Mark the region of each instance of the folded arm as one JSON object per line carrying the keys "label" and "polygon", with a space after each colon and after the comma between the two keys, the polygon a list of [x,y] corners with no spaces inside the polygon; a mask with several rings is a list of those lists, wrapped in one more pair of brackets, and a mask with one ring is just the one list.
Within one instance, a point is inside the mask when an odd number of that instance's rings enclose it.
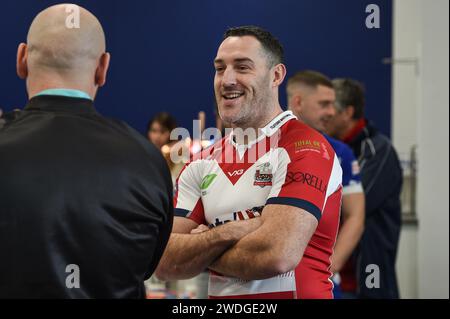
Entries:
{"label": "folded arm", "polygon": [[293,270],[299,263],[306,247],[318,224],[318,220],[313,215],[302,209],[296,207],[283,205],[267,205],[264,209],[261,217],[255,219],[261,219],[262,225],[254,231],[244,237],[212,264],[209,268],[222,274],[228,276],[240,278],[246,280],[256,280],[269,278]]}
{"label": "folded arm", "polygon": [[230,222],[210,230],[191,234],[190,232],[196,228],[198,224],[187,218],[179,217],[175,217],[173,231],[171,235],[165,251],[156,271],[156,276],[162,280],[175,280],[192,278],[203,271],[226,250],[236,243],[240,239],[260,226],[260,219],[255,219],[236,222]]}

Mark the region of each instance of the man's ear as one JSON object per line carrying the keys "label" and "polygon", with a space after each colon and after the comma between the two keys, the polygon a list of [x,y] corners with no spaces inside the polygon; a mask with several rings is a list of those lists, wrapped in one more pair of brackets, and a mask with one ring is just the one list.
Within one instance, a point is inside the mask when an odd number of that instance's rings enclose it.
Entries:
{"label": "man's ear", "polygon": [[274,73],[273,86],[276,87],[280,86],[283,81],[285,77],[287,72],[284,64],[278,63],[274,68]]}
{"label": "man's ear", "polygon": [[104,53],[100,58],[99,64],[97,67],[95,75],[95,84],[99,86],[97,87],[101,87],[106,83],[107,73],[109,68],[110,58],[110,54],[108,53]]}
{"label": "man's ear", "polygon": [[289,104],[290,104],[290,107],[296,110],[300,110],[301,105],[303,101],[302,95],[297,92],[298,93],[293,94],[293,95]]}
{"label": "man's ear", "polygon": [[294,114],[298,116],[302,111],[302,105],[303,99],[301,95],[297,92],[291,95],[288,99],[288,106],[289,110],[293,111]]}
{"label": "man's ear", "polygon": [[27,78],[28,76],[28,68],[27,64],[28,54],[28,49],[27,44],[24,43],[20,43],[18,47],[17,53],[16,66],[16,71],[18,76],[23,80]]}

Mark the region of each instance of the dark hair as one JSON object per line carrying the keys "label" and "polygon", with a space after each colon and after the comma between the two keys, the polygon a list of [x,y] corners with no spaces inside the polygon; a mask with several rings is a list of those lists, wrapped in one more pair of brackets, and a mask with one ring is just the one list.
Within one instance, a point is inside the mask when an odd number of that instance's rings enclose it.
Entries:
{"label": "dark hair", "polygon": [[365,96],[364,98],[365,92],[364,85],[358,81],[347,78],[341,78],[339,79],[335,79],[332,81],[336,94],[336,104],[337,108],[343,109],[353,105],[354,109],[353,119],[359,119],[364,116]]}
{"label": "dark hair", "polygon": [[252,36],[256,38],[260,42],[262,47],[266,51],[270,67],[277,65],[275,64],[283,63],[284,59],[284,51],[282,46],[278,39],[274,37],[271,33],[259,27],[255,26],[241,26],[237,27],[229,28],[225,33],[223,39],[224,40],[229,37],[233,37]]}
{"label": "dark hair", "polygon": [[177,124],[175,118],[168,113],[166,112],[160,112],[155,115],[148,123],[147,128],[147,132],[149,132],[153,123],[155,122],[159,123],[162,127],[166,129],[170,132],[177,127]]}

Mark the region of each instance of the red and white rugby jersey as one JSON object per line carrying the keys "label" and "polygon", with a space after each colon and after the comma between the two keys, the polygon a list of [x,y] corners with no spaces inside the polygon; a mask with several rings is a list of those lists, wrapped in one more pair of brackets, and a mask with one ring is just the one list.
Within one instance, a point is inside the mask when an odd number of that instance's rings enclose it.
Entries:
{"label": "red and white rugby jersey", "polygon": [[189,218],[200,224],[217,226],[228,221],[248,219],[259,216],[265,204],[279,204],[299,207],[314,215],[320,222],[308,245],[298,266],[290,272],[269,279],[249,281],[227,277],[211,271],[209,283],[209,298],[333,298],[329,267],[338,228],[342,191],[341,181],[342,172],[338,159],[330,145],[320,133],[298,121],[289,110],[279,115],[262,129],[263,134],[251,144],[244,146],[235,144],[232,134],[224,138],[200,154],[184,167],[177,180],[175,199],[175,215]]}

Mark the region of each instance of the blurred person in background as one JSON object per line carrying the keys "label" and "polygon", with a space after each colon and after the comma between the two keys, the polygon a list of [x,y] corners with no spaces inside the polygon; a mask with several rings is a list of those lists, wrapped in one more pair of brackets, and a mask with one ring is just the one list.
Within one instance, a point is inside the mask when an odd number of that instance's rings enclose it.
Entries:
{"label": "blurred person in background", "polygon": [[171,141],[170,138],[170,134],[177,126],[176,120],[173,116],[166,112],[160,112],[153,117],[149,122],[147,126],[147,136],[148,140],[152,142],[154,145],[160,149],[165,145],[169,145]]}
{"label": "blurred person in background", "polygon": [[[359,298],[373,298],[394,299],[399,298],[395,266],[401,226],[401,207],[400,196],[403,179],[402,171],[397,153],[389,139],[378,131],[374,125],[364,117],[365,99],[365,91],[363,85],[355,80],[347,78],[332,80],[336,95],[336,113],[327,124],[327,133],[349,145],[358,159],[361,171],[361,178],[365,195],[365,228],[360,243],[357,258],[356,276],[358,280],[356,287],[356,293]],[[367,285],[366,278],[371,274],[377,276],[379,281],[375,280],[375,286]]]}
{"label": "blurred person in background", "polygon": [[[322,133],[333,147],[339,159],[343,172],[343,190],[341,220],[340,227],[332,258],[331,270],[335,275],[333,279],[335,283],[335,298],[344,297],[350,297],[345,294],[345,286],[349,281],[346,277],[346,268],[354,269],[355,259],[352,254],[359,242],[364,228],[364,195],[359,174],[359,166],[351,148],[344,143],[328,136],[324,132],[329,121],[335,114],[335,94],[332,82],[324,75],[315,71],[308,70],[298,72],[288,79],[287,90],[288,107],[297,116],[299,120]],[[344,293],[340,295],[338,290],[340,278],[344,287]],[[342,272],[342,276],[337,273]]]}

